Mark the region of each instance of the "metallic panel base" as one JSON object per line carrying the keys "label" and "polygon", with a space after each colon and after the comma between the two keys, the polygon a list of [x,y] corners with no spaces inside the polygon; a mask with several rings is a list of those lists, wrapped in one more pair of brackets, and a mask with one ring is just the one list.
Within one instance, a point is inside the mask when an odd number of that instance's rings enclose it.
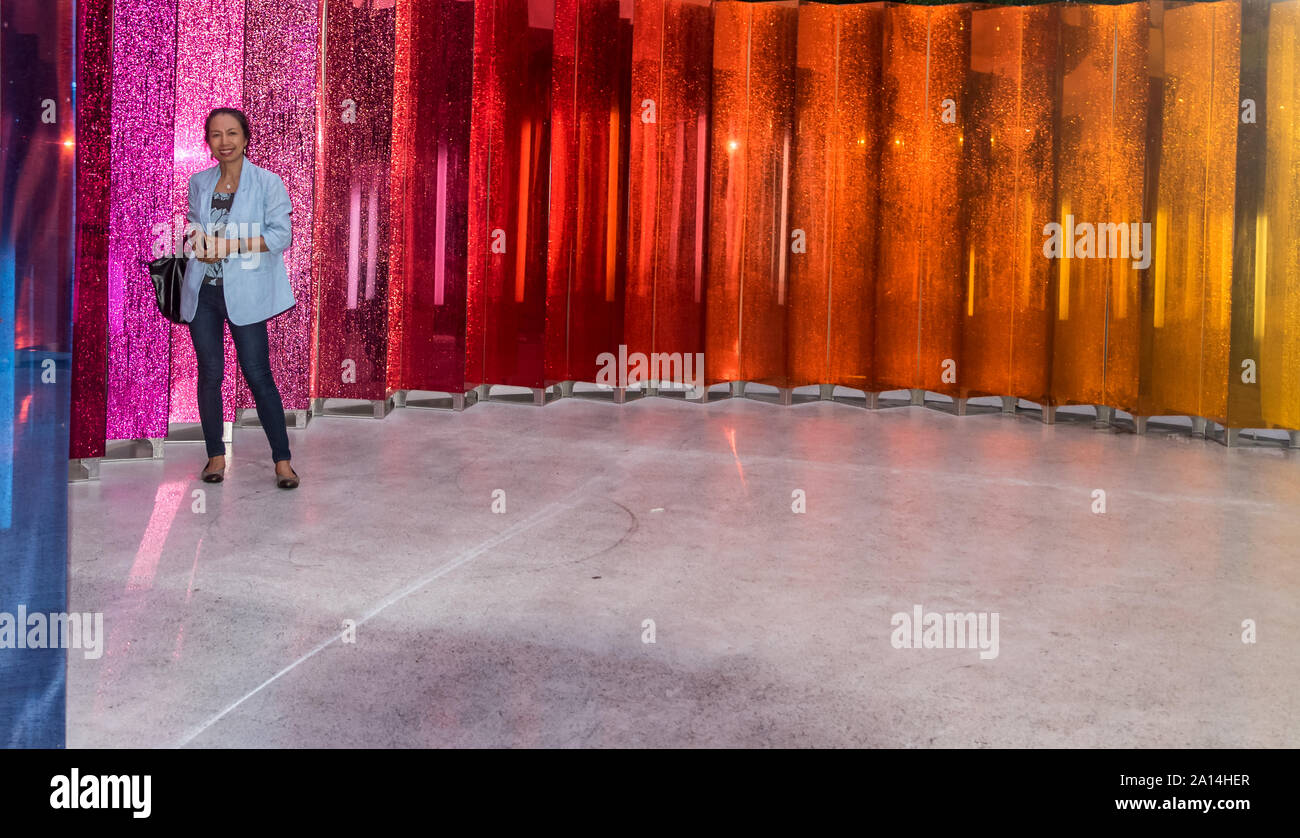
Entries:
{"label": "metallic panel base", "polygon": [[72,483],[99,480],[99,472],[100,458],[81,458],[79,459],[70,459],[68,465],[68,482]]}
{"label": "metallic panel base", "polygon": [[[536,406],[543,406],[563,397],[559,384],[544,388],[525,388],[508,385],[479,385],[486,393],[486,400],[495,403],[518,404],[530,404]],[[492,394],[492,387],[509,387],[516,392]]]}
{"label": "metallic panel base", "polygon": [[380,419],[384,419],[393,408],[393,400],[391,396],[381,400],[367,400],[332,398],[312,398],[311,413],[316,416]]}
{"label": "metallic panel base", "polygon": [[477,388],[462,392],[399,390],[393,393],[394,407],[404,408],[460,412],[477,403],[479,397]]}
{"label": "metallic panel base", "polygon": [[1113,408],[1102,405],[1095,405],[1096,416],[1094,426],[1099,429],[1109,429],[1112,423],[1115,412]]}
{"label": "metallic panel base", "polygon": [[1018,405],[1018,398],[1011,396],[1001,396],[1001,413],[1004,415],[1015,415]]}
{"label": "metallic panel base", "polygon": [[[290,429],[305,429],[310,421],[311,413],[310,409],[285,410],[286,426]],[[255,408],[243,408],[237,411],[235,426],[241,428],[258,428],[262,427],[261,423]]]}
{"label": "metallic panel base", "polygon": [[[565,381],[560,384],[562,397],[569,397],[623,404],[645,397],[648,393],[646,389],[635,389],[623,387],[611,387],[599,385],[593,385],[588,382]],[[574,387],[578,384],[590,385],[589,387],[579,390]]]}
{"label": "metallic panel base", "polygon": [[129,440],[108,440],[105,444],[105,452],[100,461],[104,462],[150,459],[162,459],[164,452],[164,438],[141,438]]}

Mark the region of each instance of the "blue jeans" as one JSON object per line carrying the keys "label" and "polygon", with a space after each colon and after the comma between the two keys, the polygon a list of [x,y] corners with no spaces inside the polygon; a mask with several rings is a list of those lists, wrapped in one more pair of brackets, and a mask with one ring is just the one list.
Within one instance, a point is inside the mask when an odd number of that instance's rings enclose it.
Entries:
{"label": "blue jeans", "polygon": [[[208,457],[224,456],[222,386],[224,371],[223,325],[228,321],[223,288],[204,283],[200,288],[196,313],[189,326],[197,360],[197,401]],[[274,462],[291,459],[282,400],[274,382],[269,363],[269,347],[266,320],[242,326],[229,324],[240,367],[254,397],[258,416],[270,444]]]}

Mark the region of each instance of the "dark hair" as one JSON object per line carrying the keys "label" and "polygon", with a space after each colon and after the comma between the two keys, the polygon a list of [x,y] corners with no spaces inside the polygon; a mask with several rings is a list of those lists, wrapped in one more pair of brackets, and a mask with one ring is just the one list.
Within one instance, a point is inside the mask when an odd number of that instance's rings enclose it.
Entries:
{"label": "dark hair", "polygon": [[214,109],[210,112],[205,121],[204,128],[204,138],[206,143],[210,129],[210,125],[213,119],[220,115],[225,115],[230,116],[237,120],[241,127],[245,136],[246,144],[251,143],[251,131],[247,117],[241,110],[234,108],[222,107]]}

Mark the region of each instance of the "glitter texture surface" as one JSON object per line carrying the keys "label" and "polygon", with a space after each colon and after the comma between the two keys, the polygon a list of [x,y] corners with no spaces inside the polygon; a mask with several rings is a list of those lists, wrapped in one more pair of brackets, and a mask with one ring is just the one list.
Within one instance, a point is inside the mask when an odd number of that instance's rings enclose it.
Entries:
{"label": "glitter texture surface", "polygon": [[168,418],[170,324],[158,312],[145,263],[152,259],[153,225],[170,223],[173,213],[173,178],[175,77],[171,71],[176,59],[176,0],[115,0],[113,27],[111,189],[108,253],[108,296],[107,439],[161,438],[167,434]]}
{"label": "glitter texture surface", "polygon": [[464,385],[470,118],[473,62],[473,3],[468,0],[412,0],[398,7],[394,93],[392,203],[393,208],[390,274],[388,379],[390,388],[460,392]]}
{"label": "glitter texture surface", "polygon": [[944,380],[946,361],[955,361],[960,383],[960,316],[964,303],[965,252],[962,231],[960,175],[965,114],[962,94],[969,57],[969,5],[936,7],[888,6],[885,33],[881,213],[882,225],[876,303],[875,367],[878,389],[918,388],[957,396],[959,383]]}
{"label": "glitter texture surface", "polygon": [[632,27],[631,2],[616,0],[557,0],[553,40],[549,233],[545,350],[547,383],[568,380],[594,382],[600,353],[617,353],[622,337],[625,274],[626,195]]}
{"label": "glitter texture surface", "polygon": [[[1147,220],[1143,214],[1148,100],[1147,54],[1149,25],[1147,3],[1116,6],[1085,4],[1061,8],[1061,60],[1064,71],[1058,111],[1057,222],[1065,226],[1069,216],[1090,223],[1104,222],[1130,224]],[[1109,405],[1129,412],[1136,410],[1142,322],[1140,273],[1128,259],[1060,259],[1054,301],[1052,395],[1054,402]]]}
{"label": "glitter texture surface", "polygon": [[[1267,224],[1267,231],[1257,231],[1258,253],[1264,256],[1262,310],[1254,310],[1252,324],[1259,324],[1259,375],[1261,408],[1264,421],[1292,429],[1300,429],[1300,245],[1300,129],[1300,2],[1289,0],[1270,5],[1267,34],[1267,100],[1265,187],[1263,193],[1263,214]],[[1252,272],[1256,284],[1262,279]]]}
{"label": "glitter texture surface", "polygon": [[965,395],[1011,395],[1045,403],[1049,385],[1051,317],[1049,287],[1056,264],[1043,255],[1043,227],[1054,219],[1054,143],[1053,122],[1058,75],[1057,9],[1051,5],[975,9],[971,15],[971,39],[962,184],[968,222],[966,234],[965,294],[959,384]]}
{"label": "glitter texture surface", "polygon": [[[175,96],[173,117],[174,137],[171,222],[183,229],[188,208],[188,184],[190,175],[216,164],[205,141],[204,124],[207,114],[215,107],[239,107],[242,92],[244,25],[244,0],[178,0],[178,19],[186,22],[176,30]],[[197,406],[197,363],[188,327],[183,325],[169,326],[171,351],[170,399],[169,422],[194,423],[200,421]],[[239,372],[233,342],[227,329],[224,336],[225,374],[223,385],[223,419],[233,421]]]}
{"label": "glitter texture surface", "polygon": [[832,383],[862,390],[870,389],[874,338],[874,315],[877,235],[880,222],[878,196],[881,131],[880,114],[884,3],[837,5],[806,3],[799,7],[798,68],[796,85],[797,143],[794,168],[791,229],[804,231],[807,252],[791,254],[789,344],[791,385]]}
{"label": "glitter texture surface", "polygon": [[1150,334],[1145,342],[1142,412],[1149,415],[1176,413],[1225,422],[1232,269],[1232,246],[1240,49],[1240,3],[1222,1],[1190,4],[1152,3],[1152,27],[1160,36],[1163,53],[1151,53],[1150,68],[1160,99],[1160,120],[1152,125],[1151,147],[1158,151],[1153,219],[1154,253],[1148,285]]}
{"label": "glitter texture surface", "polygon": [[[704,351],[704,287],[706,238],[712,39],[712,4],[710,0],[638,0],[635,5],[631,91],[632,115],[630,132],[628,250],[624,332],[628,353],[695,353]],[[653,118],[648,120],[646,102],[652,102]]]}
{"label": "glitter texture surface", "polygon": [[[270,321],[268,331],[272,373],[286,410],[300,410],[309,408],[314,300],[312,282],[313,191],[315,170],[317,95],[316,89],[320,26],[319,0],[246,0],[243,63],[243,107],[256,137],[247,154],[248,159],[282,177],[292,203],[291,227],[292,245],[283,255],[296,306]],[[255,406],[241,375],[237,406],[244,408]]]}
{"label": "glitter texture surface", "polygon": [[317,330],[313,397],[378,400],[386,397],[389,224],[389,194],[396,8],[391,4],[326,3],[318,150],[313,239]]}
{"label": "glitter texture surface", "polygon": [[740,380],[783,386],[787,385],[786,324],[789,257],[789,186],[794,154],[794,85],[798,19],[796,2],[724,2],[715,3],[713,67],[713,116],[705,369],[705,382]]}
{"label": "glitter texture surface", "polygon": [[111,85],[112,48],[111,37],[112,0],[81,0],[77,5],[76,243],[75,254],[76,287],[73,331],[74,339],[69,456],[74,459],[101,457],[105,451],[107,392],[106,385],[107,353],[108,227],[110,191]]}
{"label": "glitter texture surface", "polygon": [[467,322],[467,388],[481,384],[498,384],[538,388],[543,386],[546,288],[549,129],[554,0],[481,0],[475,7],[475,71],[472,109],[469,242],[470,264]]}

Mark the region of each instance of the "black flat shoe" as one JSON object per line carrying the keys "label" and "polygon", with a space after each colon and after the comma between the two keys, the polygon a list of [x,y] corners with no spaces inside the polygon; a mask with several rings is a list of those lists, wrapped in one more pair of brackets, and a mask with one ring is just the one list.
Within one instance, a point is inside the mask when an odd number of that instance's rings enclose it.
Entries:
{"label": "black flat shoe", "polygon": [[204,468],[201,472],[201,478],[204,483],[221,483],[224,479],[224,464],[221,469],[213,471],[208,471],[206,464]]}
{"label": "black flat shoe", "polygon": [[295,471],[292,476],[287,477],[276,474],[276,484],[279,489],[294,489],[298,487],[300,481],[298,476]]}

